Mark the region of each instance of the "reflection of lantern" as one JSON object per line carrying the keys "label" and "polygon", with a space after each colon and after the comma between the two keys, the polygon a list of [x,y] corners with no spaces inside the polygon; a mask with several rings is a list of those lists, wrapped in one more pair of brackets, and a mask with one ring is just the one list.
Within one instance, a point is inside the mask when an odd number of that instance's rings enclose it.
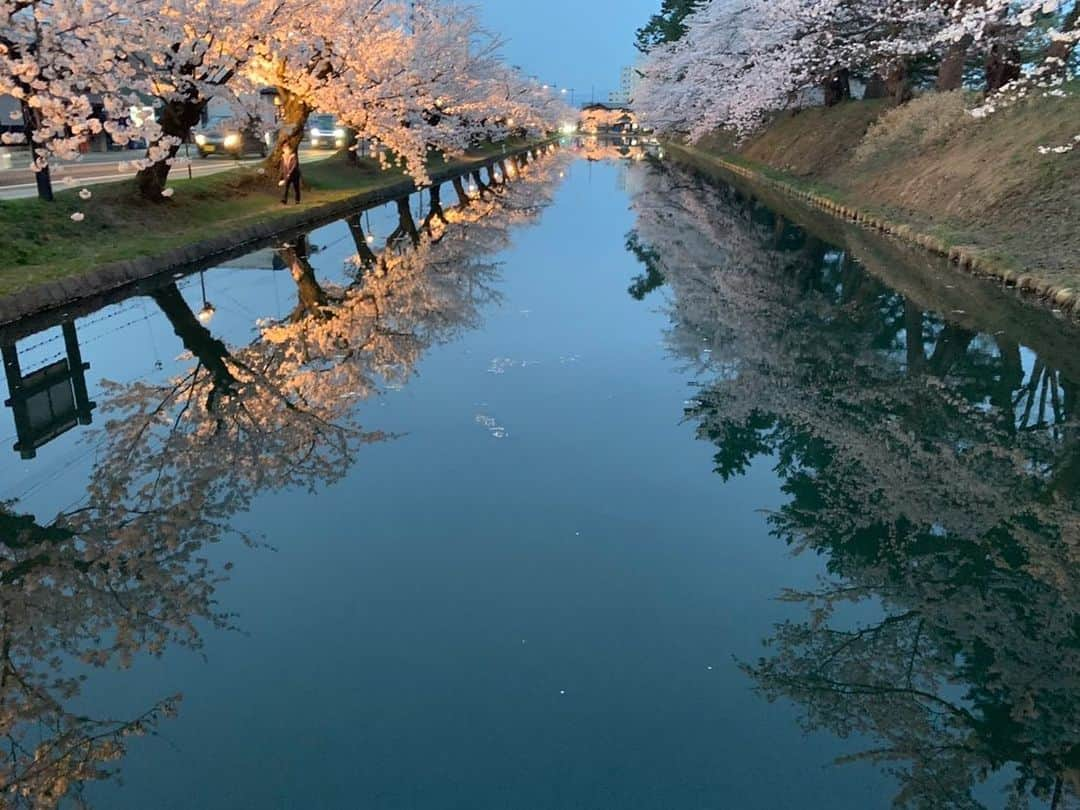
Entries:
{"label": "reflection of lantern", "polygon": [[202,294],[203,306],[197,315],[198,320],[205,326],[213,319],[216,309],[207,299],[206,294],[204,273],[200,271],[200,285]]}

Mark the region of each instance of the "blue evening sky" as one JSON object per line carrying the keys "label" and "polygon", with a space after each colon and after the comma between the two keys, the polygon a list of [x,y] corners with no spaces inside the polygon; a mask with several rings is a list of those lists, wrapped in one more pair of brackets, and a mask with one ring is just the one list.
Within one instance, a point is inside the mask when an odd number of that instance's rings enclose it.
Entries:
{"label": "blue evening sky", "polygon": [[509,63],[521,66],[526,74],[535,74],[544,82],[575,88],[576,101],[588,100],[594,85],[597,100],[606,100],[608,92],[618,87],[620,68],[633,63],[637,53],[633,45],[634,33],[661,5],[660,0],[547,0],[541,3],[529,3],[522,0],[474,0],[482,12],[485,27],[506,39],[505,54]]}

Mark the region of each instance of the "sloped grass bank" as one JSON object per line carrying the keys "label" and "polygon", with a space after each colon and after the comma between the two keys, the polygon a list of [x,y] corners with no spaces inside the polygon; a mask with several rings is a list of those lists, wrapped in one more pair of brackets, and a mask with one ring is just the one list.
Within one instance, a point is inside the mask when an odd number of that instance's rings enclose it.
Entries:
{"label": "sloped grass bank", "polygon": [[737,149],[722,132],[691,146],[673,146],[675,152],[711,160],[731,171],[784,190],[834,214],[892,234],[946,256],[967,269],[998,278],[1049,299],[1057,308],[1077,309],[1080,298],[1080,147],[1067,154],[1040,154],[1039,147],[1069,144],[1080,130],[1080,97],[1037,98],[978,120],[965,113],[965,100],[959,93],[930,94],[894,110],[877,101],[847,103],[834,108],[806,110],[785,115]]}
{"label": "sloped grass bank", "polygon": [[[174,197],[157,205],[138,199],[130,183],[91,186],[92,198],[81,200],[78,186],[58,193],[53,204],[34,199],[0,201],[0,242],[4,261],[0,276],[0,298],[88,273],[116,262],[165,256],[187,245],[217,241],[261,223],[289,223],[332,206],[353,201],[362,205],[365,195],[376,196],[410,181],[400,170],[381,170],[372,160],[350,165],[341,155],[305,165],[303,204],[282,206],[277,185],[252,167],[189,180],[174,169]],[[502,144],[471,152],[463,160],[432,160],[428,172],[447,172],[480,165],[502,154]],[[525,141],[506,144],[510,152],[529,145]],[[76,212],[83,215],[81,222],[70,219]]]}

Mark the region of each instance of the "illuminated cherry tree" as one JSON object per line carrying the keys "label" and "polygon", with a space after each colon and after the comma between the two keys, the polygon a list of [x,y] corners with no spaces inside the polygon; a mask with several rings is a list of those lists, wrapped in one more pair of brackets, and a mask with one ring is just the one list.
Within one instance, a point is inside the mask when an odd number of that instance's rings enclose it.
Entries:
{"label": "illuminated cherry tree", "polygon": [[[297,147],[312,111],[331,113],[362,137],[376,141],[422,183],[429,151],[454,156],[484,140],[501,140],[513,134],[535,135],[555,129],[568,115],[559,98],[501,63],[498,38],[484,32],[473,9],[445,0],[416,4],[400,0],[329,0],[1,0],[0,5],[0,92],[19,99],[23,132],[5,135],[6,142],[27,142],[31,148],[42,197],[50,199],[49,160],[75,158],[88,137],[104,132],[121,145],[135,138],[148,142],[148,152],[136,162],[139,191],[147,200],[160,201],[178,149],[214,99],[226,99],[242,126],[253,112],[250,100],[267,87],[277,89],[282,124],[270,165],[274,168],[285,143]],[[131,113],[151,101],[154,115]]]}

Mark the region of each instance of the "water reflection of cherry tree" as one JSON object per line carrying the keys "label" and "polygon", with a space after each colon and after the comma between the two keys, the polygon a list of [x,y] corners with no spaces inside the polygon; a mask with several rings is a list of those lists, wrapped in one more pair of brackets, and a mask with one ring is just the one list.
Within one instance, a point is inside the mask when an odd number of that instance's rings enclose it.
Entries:
{"label": "water reflection of cherry tree", "polygon": [[[808,619],[781,624],[768,642],[771,653],[746,669],[769,699],[788,698],[802,707],[804,727],[867,739],[870,748],[856,757],[881,762],[900,778],[899,807],[981,807],[977,787],[992,776],[1014,808],[1039,800],[1061,808],[1080,787],[1080,390],[1063,366],[1069,357],[1033,356],[1006,330],[994,335],[959,324],[877,282],[846,254],[793,227],[733,189],[703,184],[684,173],[642,172],[636,237],[655,259],[672,292],[670,346],[705,379],[687,414],[702,438],[717,445],[716,471],[725,478],[743,474],[756,457],[773,458],[788,501],[769,518],[773,533],[794,548],[826,556],[829,576],[814,590],[783,595],[806,609]],[[852,621],[853,603],[877,615],[876,620]]]}
{"label": "water reflection of cherry tree", "polygon": [[263,322],[248,345],[229,345],[202,324],[173,283],[150,294],[186,351],[182,370],[166,380],[105,384],[94,467],[82,502],[45,524],[7,504],[0,513],[0,730],[5,743],[0,763],[0,804],[13,807],[50,808],[67,799],[83,806],[82,784],[111,776],[130,736],[149,731],[178,708],[179,696],[171,696],[133,716],[119,720],[92,718],[70,708],[80,694],[81,681],[94,667],[127,666],[139,655],[160,655],[172,645],[199,648],[201,627],[230,627],[233,619],[215,603],[215,591],[232,564],[220,568],[209,562],[205,546],[238,535],[232,520],[263,495],[288,488],[318,489],[343,478],[364,445],[389,438],[359,425],[355,403],[409,377],[426,349],[479,322],[479,308],[494,298],[495,267],[486,256],[507,244],[509,228],[532,219],[550,198],[551,166],[533,165],[530,180],[505,187],[489,199],[449,211],[416,237],[352,259],[353,278],[345,287],[321,284],[302,240],[280,248],[297,286],[297,306],[284,320]]}

